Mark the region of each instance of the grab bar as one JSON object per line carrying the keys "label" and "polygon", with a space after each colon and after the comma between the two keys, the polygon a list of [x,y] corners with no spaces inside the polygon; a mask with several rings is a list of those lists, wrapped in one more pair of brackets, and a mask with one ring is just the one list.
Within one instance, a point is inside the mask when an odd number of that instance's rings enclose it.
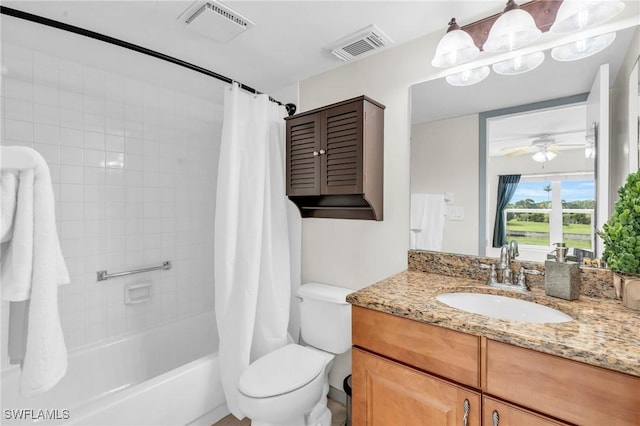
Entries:
{"label": "grab bar", "polygon": [[161,266],[151,267],[134,270],[127,271],[114,273],[109,274],[106,270],[98,271],[97,274],[97,281],[103,281],[112,278],[130,275],[158,270],[170,270],[172,267],[171,261],[164,261]]}

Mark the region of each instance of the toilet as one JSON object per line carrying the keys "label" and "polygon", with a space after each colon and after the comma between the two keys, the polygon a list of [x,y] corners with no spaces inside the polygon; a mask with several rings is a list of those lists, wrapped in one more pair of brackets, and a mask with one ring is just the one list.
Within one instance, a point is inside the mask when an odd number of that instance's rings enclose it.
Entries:
{"label": "toilet", "polygon": [[351,346],[351,306],[345,299],[353,290],[317,283],[308,283],[301,286],[298,292],[301,319],[301,332],[305,345],[289,344],[254,361],[242,374],[239,381],[238,406],[245,415],[252,420],[252,426],[331,426],[331,413],[327,407],[328,375],[336,354],[347,352]]}

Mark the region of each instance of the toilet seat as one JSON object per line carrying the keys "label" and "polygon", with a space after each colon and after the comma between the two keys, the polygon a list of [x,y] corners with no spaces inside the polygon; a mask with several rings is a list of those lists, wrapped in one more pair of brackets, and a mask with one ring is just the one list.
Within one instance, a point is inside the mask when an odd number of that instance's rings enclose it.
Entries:
{"label": "toilet seat", "polygon": [[315,350],[295,344],[290,344],[258,359],[247,368],[240,377],[238,390],[247,396],[254,398],[267,398],[292,392],[306,385],[315,379],[318,375],[322,373],[326,364],[326,357]]}

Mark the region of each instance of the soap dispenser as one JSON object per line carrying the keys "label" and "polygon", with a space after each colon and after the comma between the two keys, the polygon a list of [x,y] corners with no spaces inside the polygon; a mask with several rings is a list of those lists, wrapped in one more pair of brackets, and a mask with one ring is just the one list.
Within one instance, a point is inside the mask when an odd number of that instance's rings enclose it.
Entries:
{"label": "soap dispenser", "polygon": [[580,288],[580,273],[579,264],[575,262],[569,262],[565,261],[568,248],[562,243],[555,243],[555,259],[545,261],[545,293],[549,296],[570,300],[575,300],[579,298]]}

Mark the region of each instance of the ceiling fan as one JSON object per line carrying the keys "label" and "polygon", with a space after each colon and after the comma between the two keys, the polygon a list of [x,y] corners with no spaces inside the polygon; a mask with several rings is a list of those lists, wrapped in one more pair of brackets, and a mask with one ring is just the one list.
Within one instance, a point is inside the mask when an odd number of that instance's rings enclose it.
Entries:
{"label": "ceiling fan", "polygon": [[[536,161],[542,162],[549,161],[556,157],[560,147],[584,147],[585,143],[569,143],[555,139],[553,134],[545,133],[531,136],[532,139],[529,145],[517,147],[506,147],[501,150],[506,157],[513,157],[528,154],[533,154],[532,158]],[[561,132],[565,134],[570,132]]]}

